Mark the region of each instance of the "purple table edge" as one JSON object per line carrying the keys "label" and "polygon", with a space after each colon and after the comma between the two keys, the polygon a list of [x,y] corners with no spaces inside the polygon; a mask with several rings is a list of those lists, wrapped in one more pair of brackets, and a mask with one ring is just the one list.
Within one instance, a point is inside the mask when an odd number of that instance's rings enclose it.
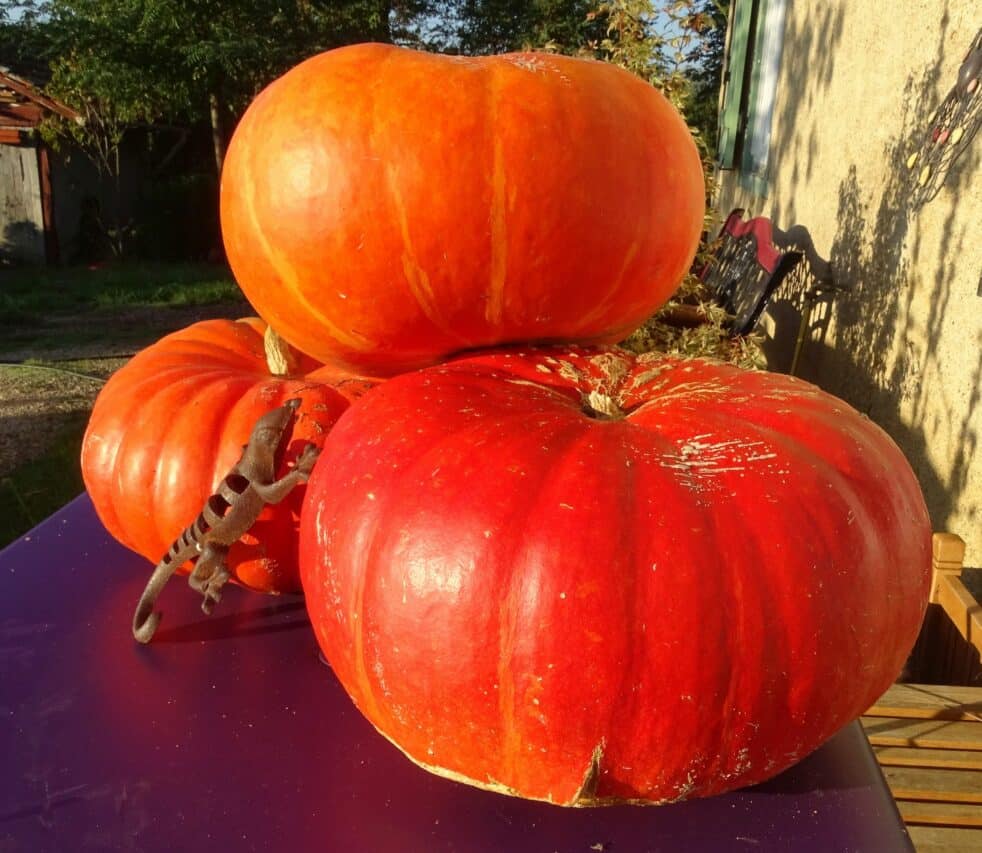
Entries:
{"label": "purple table edge", "polygon": [[158,603],[165,618],[152,645],[141,647],[129,636],[131,614],[152,566],[108,537],[84,494],[0,553],[0,757],[0,851],[167,850],[542,851],[822,851],[901,851],[914,849],[860,724],[850,723],[815,753],[769,783],[718,797],[666,806],[566,809],[486,792],[433,776],[412,764],[362,718],[320,657],[300,597],[266,597],[232,587],[209,619],[184,583],[176,578]]}

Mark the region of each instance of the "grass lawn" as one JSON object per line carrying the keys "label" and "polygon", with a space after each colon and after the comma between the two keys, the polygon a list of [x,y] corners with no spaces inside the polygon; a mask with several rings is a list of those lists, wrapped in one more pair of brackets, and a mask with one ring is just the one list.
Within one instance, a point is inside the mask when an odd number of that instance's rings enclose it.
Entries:
{"label": "grass lawn", "polygon": [[33,527],[84,490],[79,464],[82,437],[88,417],[83,414],[74,414],[65,420],[54,440],[40,457],[16,468],[7,476],[0,479],[0,547],[12,541]]}
{"label": "grass lawn", "polygon": [[5,351],[31,349],[41,358],[46,351],[78,345],[97,343],[106,336],[110,326],[115,326],[116,340],[132,338],[135,342],[146,341],[146,330],[118,322],[134,310],[154,308],[183,308],[229,302],[240,302],[244,299],[226,267],[212,264],[120,264],[98,267],[45,268],[41,267],[0,271],[0,359]]}
{"label": "grass lawn", "polygon": [[141,305],[184,305],[207,304],[238,298],[239,291],[226,267],[212,264],[119,264],[106,266],[57,268],[35,267],[7,270],[0,273],[0,322],[6,322],[13,318],[37,320],[47,313]]}
{"label": "grass lawn", "polygon": [[121,264],[94,269],[66,268],[0,269],[0,548],[34,526],[84,490],[79,469],[79,452],[92,401],[102,384],[83,376],[106,377],[126,360],[119,355],[138,351],[173,330],[194,321],[196,315],[237,317],[251,312],[226,267],[214,265],[166,264]]}

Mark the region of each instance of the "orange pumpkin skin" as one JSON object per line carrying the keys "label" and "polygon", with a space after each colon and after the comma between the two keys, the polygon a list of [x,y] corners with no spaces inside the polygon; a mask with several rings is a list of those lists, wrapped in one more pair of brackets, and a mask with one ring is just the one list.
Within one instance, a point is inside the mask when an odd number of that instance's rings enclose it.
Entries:
{"label": "orange pumpkin skin", "polygon": [[[253,318],[239,321],[215,320],[201,322],[165,337],[136,356],[112,376],[97,398],[83,441],[81,461],[83,480],[99,517],[112,536],[155,564],[187,525],[193,521],[222,478],[237,461],[258,417],[293,397],[301,398],[290,443],[278,464],[280,477],[307,441],[319,446],[339,415],[369,384],[355,378],[349,382],[329,367],[322,377],[314,360],[301,356],[296,375],[271,376],[264,353],[265,322]],[[298,519],[304,489],[301,485],[277,506],[267,506],[249,533],[229,551],[229,566],[235,581],[262,592],[288,592],[300,590],[296,550]]]}
{"label": "orange pumpkin skin", "polygon": [[329,51],[300,64],[263,91],[248,109],[230,142],[221,185],[221,220],[227,254],[240,285],[257,311],[295,346],[321,360],[338,362],[378,376],[435,363],[448,353],[507,342],[561,340],[612,342],[623,338],[668,299],[692,261],[704,219],[704,181],[698,152],[684,121],[661,94],[638,78],[609,64],[554,55],[526,53],[480,58],[439,56],[386,45],[362,44]]}

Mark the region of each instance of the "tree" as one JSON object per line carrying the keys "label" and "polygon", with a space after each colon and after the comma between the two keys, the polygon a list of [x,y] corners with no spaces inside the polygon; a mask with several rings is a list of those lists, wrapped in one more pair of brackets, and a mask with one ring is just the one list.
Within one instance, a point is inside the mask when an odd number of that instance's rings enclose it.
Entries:
{"label": "tree", "polygon": [[690,20],[690,26],[695,34],[687,53],[687,72],[692,82],[691,97],[686,110],[687,117],[690,123],[699,130],[711,155],[715,156],[718,127],[719,98],[725,54],[727,27],[730,0],[704,0],[695,6],[694,14]]}
{"label": "tree", "polygon": [[[657,4],[651,0],[601,0],[595,14],[606,22],[606,36],[592,47],[598,57],[618,65],[647,80],[664,93],[686,119],[702,158],[706,180],[707,201],[713,197],[715,185],[714,168],[716,109],[725,40],[727,0],[672,0]],[[711,227],[712,205],[707,203],[706,222],[707,230]]]}
{"label": "tree", "polygon": [[439,38],[429,40],[432,47],[467,54],[490,54],[529,48],[555,50],[573,54],[586,54],[619,65],[654,84],[686,115],[701,147],[708,155],[715,146],[717,102],[723,58],[729,0],[446,0],[438,5]]}
{"label": "tree", "polygon": [[308,55],[352,41],[391,41],[390,18],[405,22],[427,9],[423,0],[395,3],[390,0],[240,0],[234,3],[212,0],[38,0],[20,4],[0,0],[0,8],[10,20],[16,8],[22,17],[26,8],[35,28],[42,27],[50,41],[52,61],[50,91],[84,113],[97,116],[112,139],[129,124],[149,124],[157,121],[190,124],[206,116],[211,126],[216,169],[220,170],[231,115],[238,113],[263,86]]}
{"label": "tree", "polygon": [[459,0],[455,3],[444,4],[443,18],[451,24],[447,48],[464,54],[483,55],[533,48],[545,48],[572,53],[586,46],[602,34],[599,25],[589,14],[593,6],[592,0]]}
{"label": "tree", "polygon": [[31,4],[13,3],[2,0],[0,4],[0,65],[36,78],[41,77],[46,79],[50,46],[41,29],[37,26],[35,11]]}
{"label": "tree", "polygon": [[646,79],[662,91],[687,118],[702,145],[709,147],[715,138],[715,114],[723,56],[729,0],[674,0],[657,4],[650,0],[603,0],[594,13],[606,21],[606,37],[595,46],[599,57],[619,65]]}
{"label": "tree", "polygon": [[[414,22],[428,15],[436,0],[238,0],[233,3],[213,0],[0,0],[0,46],[10,47],[3,56],[34,58],[48,93],[75,108],[85,119],[80,125],[53,117],[42,127],[45,138],[54,146],[69,139],[86,154],[116,194],[113,215],[120,211],[120,151],[124,137],[137,130],[145,132],[161,155],[156,168],[172,159],[196,127],[209,126],[216,174],[220,174],[226,143],[237,116],[263,86],[306,57],[344,43],[413,38]],[[122,250],[122,225],[118,220],[106,228],[114,253]]]}

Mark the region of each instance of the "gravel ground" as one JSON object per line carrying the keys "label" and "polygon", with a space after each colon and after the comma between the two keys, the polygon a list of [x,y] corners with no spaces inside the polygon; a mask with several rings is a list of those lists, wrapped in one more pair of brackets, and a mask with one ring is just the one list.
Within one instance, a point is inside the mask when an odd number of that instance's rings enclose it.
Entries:
{"label": "gravel ground", "polygon": [[42,455],[58,434],[73,422],[87,415],[105,378],[125,362],[126,358],[108,358],[88,361],[83,364],[70,363],[64,365],[65,369],[78,370],[102,378],[92,379],[65,372],[30,366],[0,365],[0,473],[2,478],[20,465]]}

